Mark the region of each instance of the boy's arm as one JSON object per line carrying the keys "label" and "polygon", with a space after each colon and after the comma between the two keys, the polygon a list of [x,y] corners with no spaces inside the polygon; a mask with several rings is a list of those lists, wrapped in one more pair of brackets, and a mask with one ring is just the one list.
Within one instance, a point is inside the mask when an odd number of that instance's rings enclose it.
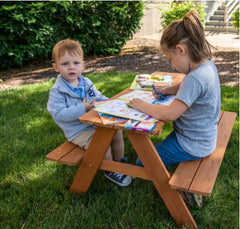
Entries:
{"label": "boy's arm", "polygon": [[67,106],[66,101],[64,94],[58,93],[60,92],[56,89],[54,89],[50,91],[49,98],[47,105],[47,109],[49,113],[50,113],[54,120],[59,121],[65,121],[65,122],[77,120],[79,117],[86,113],[86,111],[85,107],[83,103],[74,104],[70,106]]}
{"label": "boy's arm", "polygon": [[101,101],[108,100],[109,98],[105,96],[99,91],[96,88],[91,80],[86,77],[84,77],[85,80],[87,84],[86,95],[86,101],[91,101],[89,100],[95,99],[97,101]]}

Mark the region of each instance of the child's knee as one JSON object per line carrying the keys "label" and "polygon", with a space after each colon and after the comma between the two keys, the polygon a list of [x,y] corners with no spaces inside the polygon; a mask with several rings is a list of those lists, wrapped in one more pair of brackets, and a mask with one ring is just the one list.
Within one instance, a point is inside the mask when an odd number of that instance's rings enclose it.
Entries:
{"label": "child's knee", "polygon": [[115,135],[113,140],[116,141],[123,141],[123,135],[121,130],[118,130]]}

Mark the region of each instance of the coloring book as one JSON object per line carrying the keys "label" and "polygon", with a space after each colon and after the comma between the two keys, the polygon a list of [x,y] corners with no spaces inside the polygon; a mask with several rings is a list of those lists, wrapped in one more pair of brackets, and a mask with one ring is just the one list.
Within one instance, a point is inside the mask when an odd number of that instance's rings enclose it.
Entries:
{"label": "coloring book", "polygon": [[173,101],[174,97],[175,96],[166,96],[164,100],[157,100],[152,94],[152,92],[148,91],[142,91],[134,90],[113,100],[108,100],[105,102],[96,105],[95,110],[102,113],[111,115],[124,118],[136,120],[146,122],[157,122],[158,120],[144,113],[130,107],[127,104],[129,101],[135,98],[138,98],[150,103],[158,105],[168,105]]}

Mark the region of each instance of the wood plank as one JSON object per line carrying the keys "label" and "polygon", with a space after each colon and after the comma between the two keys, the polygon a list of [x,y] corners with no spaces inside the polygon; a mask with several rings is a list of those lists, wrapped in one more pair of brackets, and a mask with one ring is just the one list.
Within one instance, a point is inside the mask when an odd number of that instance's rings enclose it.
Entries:
{"label": "wood plank", "polygon": [[198,161],[189,161],[180,163],[176,170],[172,176],[169,182],[172,188],[173,188],[198,194],[207,196],[211,194],[216,178],[222,162],[223,158],[231,133],[236,117],[236,113],[221,111],[220,114],[218,126],[218,137],[216,149],[210,156]]}
{"label": "wood plank", "polygon": [[[169,182],[172,188],[177,189],[184,191],[189,191],[190,187],[192,183],[196,173],[202,161],[202,159],[200,160],[192,161],[180,162],[177,168],[173,174]],[[219,120],[221,120],[223,113],[224,112],[220,111]]]}
{"label": "wood plank", "polygon": [[110,171],[119,173],[139,178],[148,180],[150,179],[148,175],[146,173],[144,168],[142,167],[130,164],[118,162],[117,161],[113,161],[104,159],[100,167],[101,170]]}
{"label": "wood plank", "polygon": [[164,165],[148,135],[145,135],[132,132],[126,132],[127,135],[133,147],[140,158],[144,165],[144,168],[147,174],[152,181],[162,199],[178,226],[188,225],[193,228],[197,228],[196,222],[194,220],[190,212],[181,196],[177,190],[172,189],[168,183],[169,179],[170,179],[170,175]]}
{"label": "wood plank", "polygon": [[76,147],[63,157],[59,160],[59,163],[64,164],[71,165],[69,166],[74,166],[80,164],[81,159],[82,161],[83,156],[86,151],[86,150],[83,149],[78,146],[76,146]]}
{"label": "wood plank", "polygon": [[59,160],[67,154],[77,146],[72,143],[67,141],[66,141],[58,147],[48,154],[46,156],[47,159],[53,161],[59,162]]}
{"label": "wood plank", "polygon": [[94,178],[96,173],[99,168],[108,148],[110,145],[115,134],[117,130],[113,129],[105,128],[101,127],[97,127],[97,128],[88,149],[85,153],[79,167],[70,190],[74,192],[85,193],[89,188],[91,183]]}
{"label": "wood plank", "polygon": [[122,95],[129,93],[131,91],[130,88],[126,88],[126,89],[115,95],[110,99],[115,99]]}
{"label": "wood plank", "polygon": [[93,125],[93,123],[100,123],[101,125],[102,121],[101,122],[100,118],[97,111],[95,110],[90,110],[90,111],[84,114],[78,118],[81,123],[85,123],[88,124]]}
{"label": "wood plank", "polygon": [[234,124],[236,117],[236,113],[230,112],[224,112],[219,124],[218,129],[218,133],[216,150],[208,157],[203,159],[203,160],[197,172],[189,190],[189,192],[200,193],[203,195],[210,195],[212,191],[223,159],[227,146]]}
{"label": "wood plank", "polygon": [[174,189],[178,189],[184,191],[188,191],[191,184],[202,160],[201,158],[201,160],[191,161],[181,162],[173,174],[169,182],[170,186]]}

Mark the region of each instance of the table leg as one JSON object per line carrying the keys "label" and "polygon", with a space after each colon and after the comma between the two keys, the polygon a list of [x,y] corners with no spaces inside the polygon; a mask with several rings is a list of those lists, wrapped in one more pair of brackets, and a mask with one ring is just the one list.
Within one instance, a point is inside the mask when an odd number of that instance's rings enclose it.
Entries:
{"label": "table leg", "polygon": [[169,183],[170,175],[167,170],[165,166],[159,156],[152,142],[147,134],[142,134],[131,132],[125,131],[133,147],[144,165],[145,170],[147,174],[152,181],[157,190],[170,213],[174,219],[177,225],[181,226],[186,225],[190,226],[194,228],[197,228],[196,222],[194,220],[192,216],[183,199],[177,190],[171,189]]}
{"label": "table leg", "polygon": [[82,161],[75,177],[72,185],[70,189],[70,190],[74,192],[85,193],[89,188],[91,183],[94,178],[96,173],[99,168],[108,148],[110,145],[115,134],[117,130],[109,128],[97,127],[96,131],[90,144],[88,149],[85,153]]}

